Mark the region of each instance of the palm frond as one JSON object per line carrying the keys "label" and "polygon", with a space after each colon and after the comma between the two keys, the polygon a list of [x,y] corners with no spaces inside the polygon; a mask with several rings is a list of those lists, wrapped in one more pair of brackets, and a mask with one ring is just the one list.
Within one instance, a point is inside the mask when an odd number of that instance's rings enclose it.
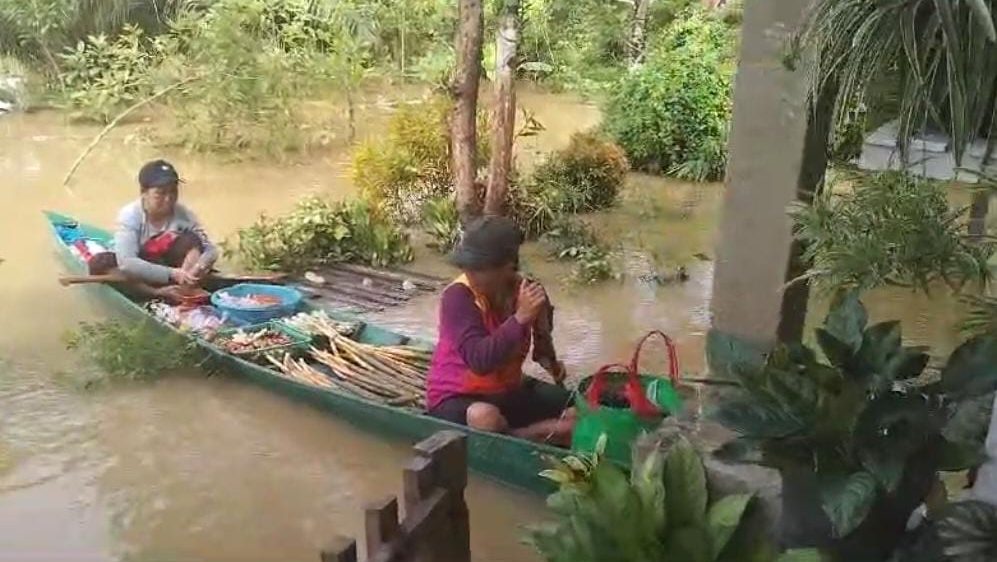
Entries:
{"label": "palm frond", "polygon": [[[887,77],[899,83],[899,139],[905,155],[910,139],[929,125],[939,127],[951,137],[956,163],[960,164],[972,142],[995,131],[997,120],[994,101],[997,82],[997,44],[995,40],[993,14],[996,0],[817,0],[796,39],[798,57],[808,56],[811,99],[816,100],[831,87],[837,88],[837,120],[845,120],[847,109],[862,101],[872,86]],[[994,146],[989,142],[987,157]]]}

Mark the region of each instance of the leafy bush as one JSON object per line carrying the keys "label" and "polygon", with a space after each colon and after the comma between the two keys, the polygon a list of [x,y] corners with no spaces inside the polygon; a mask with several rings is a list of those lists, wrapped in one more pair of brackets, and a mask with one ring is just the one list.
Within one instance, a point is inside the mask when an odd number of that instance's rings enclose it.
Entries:
{"label": "leafy bush", "polygon": [[441,197],[428,200],[423,209],[423,224],[425,232],[433,239],[432,246],[442,253],[447,253],[455,247],[460,238],[460,223],[459,214],[454,200],[449,197]]}
{"label": "leafy bush", "polygon": [[[353,181],[368,199],[385,208],[391,216],[406,224],[416,224],[424,204],[431,198],[449,196],[452,191],[452,180],[448,123],[451,102],[443,98],[436,98],[423,103],[402,106],[392,117],[385,136],[364,141],[352,154]],[[488,150],[487,135],[480,136],[477,149],[479,167],[487,162]],[[488,131],[484,112],[479,110],[479,131]]]}
{"label": "leafy bush", "polygon": [[315,265],[342,262],[353,262],[376,266],[384,266],[411,261],[413,254],[406,235],[390,222],[374,205],[362,200],[333,203],[314,197],[301,201],[293,211],[284,217],[272,219],[262,215],[253,226],[239,230],[235,242],[225,242],[226,254],[237,256],[246,266],[261,270],[297,271]]}
{"label": "leafy bush", "polygon": [[121,110],[148,94],[150,90],[150,67],[153,62],[140,28],[128,25],[118,38],[111,39],[104,35],[91,36],[77,44],[76,48],[61,54],[63,104],[72,111],[77,118],[108,122]]}
{"label": "leafy bush", "polygon": [[556,211],[564,213],[573,213],[595,211],[613,205],[620,189],[624,183],[629,167],[625,154],[617,145],[594,133],[574,133],[567,147],[550,155],[534,170],[529,186],[529,190],[552,193],[558,202]]}
{"label": "leafy bush", "polygon": [[[775,467],[785,474],[815,474],[816,497],[836,539],[845,539],[874,514],[867,527],[887,544],[865,545],[881,554],[893,550],[911,512],[924,500],[923,475],[932,476],[938,470],[963,470],[980,461],[979,444],[949,441],[944,432],[962,403],[997,389],[997,339],[987,337],[970,339],[951,354],[938,382],[926,384],[922,374],[930,359],[924,348],[904,347],[899,322],[888,322],[867,326],[868,315],[854,291],[837,297],[822,327],[815,330],[815,339],[826,361],[819,360],[817,351],[803,345],[781,345],[764,358],[734,339],[716,336],[707,344],[710,366],[714,373],[731,376],[740,384],[716,407],[715,418],[740,436],[720,450],[719,455]],[[891,502],[889,509],[880,509],[882,502]]]}
{"label": "leafy bush", "polygon": [[577,281],[586,284],[591,284],[609,279],[615,276],[614,270],[609,258],[609,253],[589,226],[582,222],[562,218],[557,222],[556,226],[544,234],[543,241],[549,248],[552,257],[559,260],[576,262],[572,277]]}
{"label": "leafy bush", "polygon": [[77,329],[65,337],[67,349],[80,351],[103,370],[99,378],[84,380],[84,386],[91,386],[117,380],[135,381],[148,380],[164,373],[195,365],[199,356],[196,346],[182,337],[171,333],[166,333],[159,327],[147,322],[124,324],[115,321],[91,322],[80,323]]}
{"label": "leafy bush", "polygon": [[[548,497],[547,504],[554,515],[554,522],[531,529],[528,540],[545,560],[552,562],[642,562],[660,560],[689,562],[740,561],[746,560],[765,561],[774,559],[764,541],[753,541],[740,531],[743,516],[752,498],[750,494],[734,494],[719,498],[710,498],[703,464],[692,445],[681,438],[663,459],[661,453],[652,454],[629,478],[620,468],[595,456],[569,456],[541,474],[559,485],[558,491]],[[817,561],[816,553],[811,551],[792,551],[783,559]]]}
{"label": "leafy bush", "polygon": [[[731,88],[733,43],[729,30],[721,21],[694,11],[689,17],[675,22],[655,44],[645,64],[626,75],[613,89],[605,109],[604,128],[625,150],[632,164],[640,168],[689,175],[698,180],[715,180],[723,176],[725,160],[722,156],[731,110]],[[693,161],[700,161],[694,165],[687,164]]]}
{"label": "leafy bush", "polygon": [[989,275],[987,260],[993,251],[993,244],[972,242],[965,239],[961,222],[964,212],[949,208],[944,189],[937,183],[916,178],[902,173],[889,172],[853,177],[852,191],[839,193],[827,188],[810,206],[800,205],[793,212],[796,236],[806,247],[804,258],[809,265],[807,276],[826,288],[852,287],[866,289],[887,285],[912,286],[927,291],[932,283],[940,279],[956,287],[970,280],[985,281]]}
{"label": "leafy bush", "polygon": [[187,13],[174,22],[171,34],[156,42],[162,61],[161,73],[175,78],[198,77],[170,99],[177,120],[184,125],[178,128],[176,142],[192,150],[236,153],[248,151],[275,156],[307,147],[312,140],[309,122],[301,110],[303,102],[314,95],[331,65],[330,57],[324,52],[333,41],[329,36],[334,30],[317,19],[314,3],[292,0],[269,3],[258,0],[218,0],[204,13]]}

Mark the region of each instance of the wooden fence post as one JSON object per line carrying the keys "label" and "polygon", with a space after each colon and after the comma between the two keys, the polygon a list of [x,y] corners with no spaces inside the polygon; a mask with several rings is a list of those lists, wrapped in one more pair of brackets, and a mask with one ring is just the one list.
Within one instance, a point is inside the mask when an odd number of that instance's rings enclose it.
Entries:
{"label": "wooden fence post", "polygon": [[444,557],[431,562],[470,562],[470,543],[469,514],[464,495],[467,482],[467,461],[466,438],[464,434],[456,431],[441,431],[416,445],[415,450],[419,456],[431,462],[434,485],[447,490],[449,508],[447,515],[446,534],[442,545],[446,545],[438,551]]}
{"label": "wooden fence post", "polygon": [[[365,537],[368,562],[470,562],[470,545],[468,511],[464,497],[467,482],[466,437],[460,432],[447,431],[438,433],[414,446],[416,456],[406,463],[403,473],[405,521],[398,521],[398,500],[393,497],[369,504],[365,509]],[[339,540],[337,544],[321,553],[321,562],[357,562],[356,542]]]}
{"label": "wooden fence post", "polygon": [[321,562],[357,562],[357,550],[355,541],[345,537],[337,537],[330,546],[322,551],[320,557]]}

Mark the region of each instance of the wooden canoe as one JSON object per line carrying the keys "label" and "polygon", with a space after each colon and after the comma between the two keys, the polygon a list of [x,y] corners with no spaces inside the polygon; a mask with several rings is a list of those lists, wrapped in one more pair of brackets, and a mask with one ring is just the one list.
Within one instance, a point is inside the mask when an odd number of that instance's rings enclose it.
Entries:
{"label": "wooden canoe", "polygon": [[[409,443],[416,443],[441,430],[459,430],[467,435],[468,459],[471,470],[510,486],[536,493],[546,493],[552,489],[551,485],[537,474],[546,467],[541,455],[563,456],[567,452],[563,449],[534,443],[504,435],[477,431],[405,409],[374,402],[347,393],[310,386],[285,377],[273,370],[235,357],[202,340],[196,340],[197,344],[229,372],[285,396],[324,410],[364,429]],[[73,274],[85,274],[85,263],[71,250],[59,232],[58,225],[76,225],[81,235],[110,246],[112,235],[106,230],[79,222],[71,217],[52,212],[45,213],[57,243],[60,260]],[[180,333],[149,314],[142,305],[109,285],[94,284],[87,286],[101,301],[123,316],[136,321],[148,321],[163,329]],[[377,345],[397,345],[404,344],[431,347],[432,343],[412,338],[365,322],[356,339],[362,342]],[[347,322],[359,320],[356,316],[325,309],[331,318]],[[542,381],[535,381],[541,385],[551,385]]]}

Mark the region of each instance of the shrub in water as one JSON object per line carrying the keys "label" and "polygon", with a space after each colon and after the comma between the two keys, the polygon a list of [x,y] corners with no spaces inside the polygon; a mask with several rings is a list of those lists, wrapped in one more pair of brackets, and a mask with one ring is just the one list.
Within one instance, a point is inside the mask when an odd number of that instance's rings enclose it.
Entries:
{"label": "shrub in water", "polygon": [[276,220],[262,215],[254,225],[240,230],[234,242],[225,241],[226,254],[237,256],[247,266],[256,269],[294,271],[315,265],[342,262],[353,262],[376,266],[382,266],[411,261],[412,251],[406,235],[381,213],[377,207],[363,200],[333,203],[314,197],[302,200],[291,213]]}
{"label": "shrub in water", "polygon": [[[368,199],[384,208],[395,218],[406,224],[413,224],[418,220],[424,204],[431,198],[451,195],[452,185],[448,123],[451,102],[442,98],[437,98],[423,103],[403,106],[391,118],[386,135],[365,141],[354,151],[352,165],[354,182]],[[489,151],[486,135],[479,135],[478,150],[479,166],[486,164]],[[482,133],[488,130],[484,113],[480,111],[478,128]]]}
{"label": "shrub in water", "polygon": [[591,284],[606,280],[615,276],[608,251],[598,239],[594,231],[586,223],[567,219],[559,219],[549,231],[544,235],[543,240],[553,258],[564,261],[574,261],[575,265],[572,275],[574,281],[586,284]]}
{"label": "shrub in water", "polygon": [[196,346],[182,337],[147,322],[124,324],[114,321],[81,323],[76,330],[65,337],[67,348],[81,352],[102,370],[101,377],[83,380],[83,386],[87,387],[116,380],[148,380],[163,373],[195,365],[199,356]]}
{"label": "shrub in water", "polygon": [[61,76],[64,106],[71,110],[76,118],[107,122],[118,112],[147,94],[150,89],[149,70],[153,60],[143,41],[142,30],[129,25],[115,40],[103,35],[91,36],[84,41],[80,41],[75,48],[61,55],[63,72]]}
{"label": "shrub in water", "polygon": [[640,168],[663,171],[697,181],[719,179],[723,174],[725,162],[724,147],[731,110],[731,87],[733,42],[728,29],[722,21],[697,13],[672,25],[654,46],[646,64],[625,76],[614,90],[606,105],[604,128],[625,150],[632,164]]}
{"label": "shrub in water", "polygon": [[823,289],[832,290],[843,287],[865,289],[891,285],[910,286],[927,292],[934,282],[943,281],[955,287],[971,281],[986,282],[990,275],[987,263],[995,248],[993,242],[976,243],[964,237],[963,210],[951,210],[941,184],[916,178],[903,173],[887,172],[873,175],[853,176],[851,189],[838,191],[826,188],[811,205],[798,205],[793,212],[796,238],[805,243],[805,259],[809,266],[806,277],[814,279]]}
{"label": "shrub in water", "polygon": [[460,237],[460,223],[459,216],[454,199],[450,197],[431,198],[423,207],[423,224],[424,230],[432,239],[430,246],[442,253],[446,253],[453,249]]}
{"label": "shrub in water", "polygon": [[597,134],[589,132],[573,134],[569,146],[550,155],[533,173],[530,189],[534,191],[556,192],[560,203],[558,211],[570,213],[594,211],[611,206],[615,201],[618,193],[626,178],[629,167],[625,154],[619,146]]}

